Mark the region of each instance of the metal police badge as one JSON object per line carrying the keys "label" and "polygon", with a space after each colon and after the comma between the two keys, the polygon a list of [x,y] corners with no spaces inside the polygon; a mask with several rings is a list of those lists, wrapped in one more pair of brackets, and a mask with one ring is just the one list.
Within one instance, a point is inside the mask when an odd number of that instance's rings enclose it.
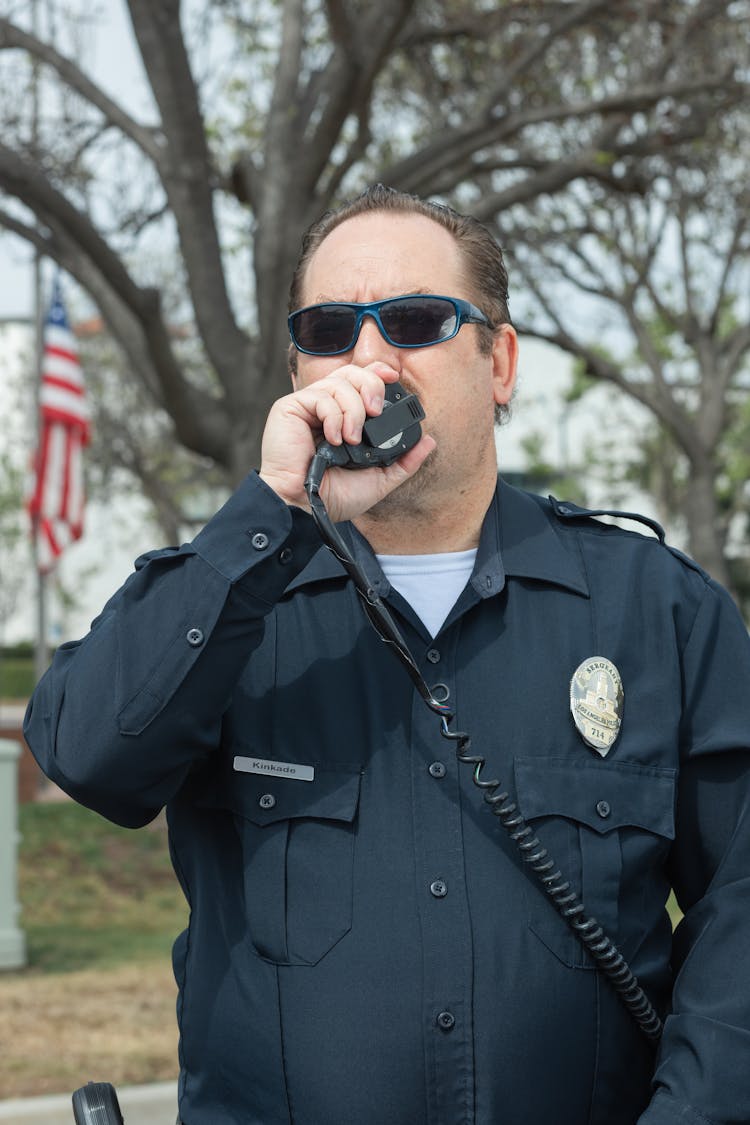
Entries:
{"label": "metal police badge", "polygon": [[604,758],[607,754],[618,736],[621,726],[624,695],[620,674],[614,664],[607,658],[596,656],[585,659],[575,671],[570,684],[570,707],[574,722],[585,743]]}

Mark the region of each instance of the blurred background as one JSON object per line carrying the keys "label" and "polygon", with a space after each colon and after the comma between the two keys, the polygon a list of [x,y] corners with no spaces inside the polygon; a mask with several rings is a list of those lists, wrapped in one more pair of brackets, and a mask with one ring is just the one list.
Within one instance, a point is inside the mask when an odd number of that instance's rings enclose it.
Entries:
{"label": "blurred background", "polygon": [[[186,915],[171,875],[162,820],[136,834],[113,828],[45,786],[19,734],[25,702],[54,645],[82,634],[142,551],[189,539],[258,460],[259,437],[270,403],[287,389],[287,289],[303,231],[326,209],[375,181],[448,202],[486,222],[504,247],[510,275],[512,317],[521,335],[520,383],[510,421],[497,430],[499,468],[512,483],[586,504],[641,511],[665,525],[670,542],[686,550],[727,587],[750,620],[750,1],[726,0],[338,0],[0,0],[0,738],[19,749],[3,775],[21,803],[7,818],[6,920],[0,895],[0,959],[4,925],[13,951],[0,973],[1,1099],[75,1088],[89,1076],[136,1083],[173,1077],[177,1069],[169,947]],[[55,284],[67,319],[65,361],[81,384],[81,416],[68,419],[81,445],[86,514],[51,561],[41,557],[27,508],[38,482],[53,341],[48,318]],[[50,1040],[55,1047],[40,1058],[31,1045]]]}

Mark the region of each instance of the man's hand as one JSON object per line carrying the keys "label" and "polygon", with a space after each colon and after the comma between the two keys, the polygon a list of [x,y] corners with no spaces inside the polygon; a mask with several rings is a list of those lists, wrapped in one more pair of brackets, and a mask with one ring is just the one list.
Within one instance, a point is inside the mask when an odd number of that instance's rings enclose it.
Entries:
{"label": "man's hand", "polygon": [[[304,482],[318,442],[323,439],[336,446],[342,443],[359,444],[366,417],[379,415],[383,409],[385,384],[398,381],[398,373],[386,364],[377,362],[364,368],[348,364],[276,401],[269,414],[263,437],[260,476],[286,503],[309,509]],[[332,468],[327,470],[320,490],[331,519],[335,522],[352,519],[364,513],[416,472],[435,445],[434,439],[424,434],[416,445],[390,466],[359,470]]]}

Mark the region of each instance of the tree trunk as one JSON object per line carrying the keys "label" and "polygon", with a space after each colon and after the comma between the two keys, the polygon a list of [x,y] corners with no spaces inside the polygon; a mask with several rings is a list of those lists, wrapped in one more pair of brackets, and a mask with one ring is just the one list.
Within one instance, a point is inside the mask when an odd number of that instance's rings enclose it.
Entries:
{"label": "tree trunk", "polygon": [[715,471],[711,461],[707,460],[701,464],[691,463],[691,483],[688,502],[685,507],[688,528],[689,552],[698,564],[729,590],[736,599],[736,592],[732,590],[730,575],[725,556],[727,530],[720,516],[715,489]]}

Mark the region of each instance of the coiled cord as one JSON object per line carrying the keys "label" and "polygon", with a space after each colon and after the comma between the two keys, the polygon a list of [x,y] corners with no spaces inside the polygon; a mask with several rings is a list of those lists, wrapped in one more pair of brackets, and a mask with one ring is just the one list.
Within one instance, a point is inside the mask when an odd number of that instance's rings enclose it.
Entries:
{"label": "coiled cord", "polygon": [[496,792],[502,787],[499,779],[482,780],[481,775],[486,763],[482,756],[469,753],[470,737],[466,732],[450,731],[448,724],[452,718],[441,715],[441,732],[443,737],[456,743],[456,755],[459,762],[473,767],[472,780],[483,793],[483,798],[515,844],[524,862],[536,875],[547,896],[591,956],[597,967],[608,979],[647,1039],[657,1045],[662,1035],[662,1022],[620,951],[595,919],[587,914],[583,903],[564,877],[507,792]]}
{"label": "coiled cord", "polygon": [[354,582],[367,616],[382,640],[394,649],[426,705],[440,718],[441,736],[455,744],[456,757],[460,763],[472,767],[472,781],[482,793],[484,800],[514,843],[523,861],[536,875],[544,891],[561,916],[584,946],[598,968],[608,980],[648,1041],[654,1045],[659,1044],[663,1023],[621,953],[596,920],[587,914],[585,907],[506,791],[496,792],[502,787],[499,779],[481,780],[487,761],[480,755],[470,753],[471,740],[467,732],[449,730],[454,716],[446,706],[434,698],[394,620],[384,603],[368,584],[365,576],[329,517],[319,493],[319,485],[330,463],[316,457],[311,464],[305,485],[313,516],[324,542],[339,560]]}

